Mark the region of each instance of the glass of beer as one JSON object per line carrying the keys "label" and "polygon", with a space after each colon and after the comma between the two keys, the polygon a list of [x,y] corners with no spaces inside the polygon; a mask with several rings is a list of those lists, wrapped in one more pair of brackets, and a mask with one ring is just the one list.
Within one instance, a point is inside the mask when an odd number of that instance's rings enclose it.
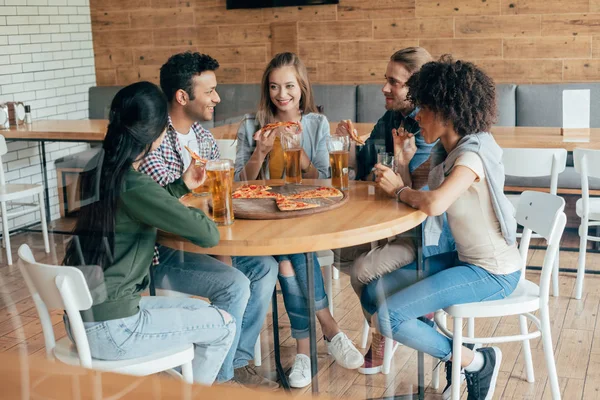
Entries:
{"label": "glass of beer", "polygon": [[[209,159],[211,154],[211,143],[207,140],[198,140],[198,153],[202,158]],[[209,195],[210,189],[210,180],[207,174],[207,177],[204,183],[198,187],[192,190],[192,193],[196,196],[200,197]],[[201,163],[197,161],[191,161],[197,164]],[[182,151],[186,151],[185,149]]]}
{"label": "glass of beer", "polygon": [[212,215],[214,222],[218,225],[229,225],[233,223],[234,219],[232,197],[232,177],[231,177],[233,165],[230,160],[210,160],[206,165],[207,178],[210,178],[210,194],[212,198]]}
{"label": "glass of beer", "polygon": [[332,186],[341,190],[348,190],[349,186],[349,169],[348,169],[350,145],[350,138],[347,134],[343,136],[332,136],[328,138],[327,145],[331,170]]}
{"label": "glass of beer", "polygon": [[301,141],[301,132],[293,132],[288,130],[281,133],[281,143],[284,151],[285,177],[285,183],[298,184],[302,184],[301,157],[302,150]]}

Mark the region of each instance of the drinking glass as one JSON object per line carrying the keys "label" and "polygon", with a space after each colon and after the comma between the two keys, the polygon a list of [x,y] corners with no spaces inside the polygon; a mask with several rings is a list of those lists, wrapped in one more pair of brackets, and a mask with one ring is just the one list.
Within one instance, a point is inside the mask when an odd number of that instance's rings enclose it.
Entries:
{"label": "drinking glass", "polygon": [[232,198],[232,186],[231,169],[234,167],[230,160],[209,160],[206,166],[207,175],[210,180],[210,194],[212,198],[212,218],[217,225],[229,225],[234,222],[234,218]]}
{"label": "drinking glass", "polygon": [[394,165],[394,154],[390,152],[381,152],[377,154],[377,162],[380,164],[384,165],[389,168],[393,170],[395,170]]}
{"label": "drinking glass", "polygon": [[[198,140],[198,154],[202,159],[210,160],[211,152],[212,148],[211,143],[207,140]],[[208,174],[206,179],[204,183],[197,188],[192,191],[196,196],[205,196],[209,194],[210,184],[210,180]],[[194,161],[198,164],[199,164],[199,161]]]}
{"label": "drinking glass", "polygon": [[288,130],[281,132],[281,144],[284,151],[285,179],[285,183],[298,184],[302,184],[301,157],[302,148],[301,143],[301,132],[295,132]]}
{"label": "drinking glass", "polygon": [[331,170],[332,186],[342,190],[348,190],[349,186],[349,173],[348,164],[349,160],[350,140],[349,135],[343,136],[332,136],[328,138],[327,145]]}

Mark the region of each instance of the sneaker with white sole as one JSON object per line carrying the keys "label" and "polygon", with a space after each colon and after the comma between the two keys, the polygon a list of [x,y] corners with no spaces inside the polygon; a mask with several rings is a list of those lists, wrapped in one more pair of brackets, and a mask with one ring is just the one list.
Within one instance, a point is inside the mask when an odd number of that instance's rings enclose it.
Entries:
{"label": "sneaker with white sole", "polygon": [[310,359],[307,355],[303,354],[297,354],[295,360],[288,378],[289,385],[294,388],[302,388],[308,386],[311,382],[311,363]]}
{"label": "sneaker with white sole", "polygon": [[497,347],[488,347],[475,350],[482,354],[484,359],[483,367],[478,372],[472,372],[466,371],[465,373],[467,384],[468,396],[468,400],[491,400],[493,397],[502,358],[501,350]]}
{"label": "sneaker with white sole", "polygon": [[364,362],[364,357],[357,349],[350,339],[342,332],[338,332],[330,341],[326,341],[328,351],[335,359],[338,364],[344,368],[349,369],[356,369],[362,366]]}
{"label": "sneaker with white sole", "polygon": [[[451,398],[452,384],[452,362],[448,360],[445,364],[445,368],[446,378],[447,383],[442,393],[442,400],[448,400]],[[465,372],[463,367],[460,376],[460,385],[464,384],[465,378]],[[474,349],[475,345],[470,343],[462,345],[472,350]]]}

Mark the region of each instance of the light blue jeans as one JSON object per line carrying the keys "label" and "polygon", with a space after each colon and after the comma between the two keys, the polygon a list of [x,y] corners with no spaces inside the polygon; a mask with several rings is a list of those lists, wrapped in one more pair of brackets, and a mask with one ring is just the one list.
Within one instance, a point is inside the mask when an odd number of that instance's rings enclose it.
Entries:
{"label": "light blue jeans", "polygon": [[501,299],[511,294],[517,286],[521,274],[521,270],[505,275],[495,275],[480,267],[460,262],[455,251],[430,257],[424,260],[424,268],[421,281],[417,277],[416,262],[394,271],[371,283],[362,292],[361,303],[365,311],[372,316],[376,312],[381,334],[413,348],[445,361],[450,360],[452,349],[452,340],[440,333],[433,327],[417,318],[452,305]]}
{"label": "light blue jeans", "polygon": [[278,265],[273,257],[233,257],[233,268],[207,255],[179,251],[159,245],[160,264],[154,268],[155,288],[167,289],[208,298],[213,305],[231,314],[235,319],[238,327],[230,350],[217,377],[218,383],[232,379],[234,370],[247,365],[254,355],[254,346],[266,317],[277,279]]}
{"label": "light blue jeans", "polygon": [[[201,384],[211,385],[214,381],[235,337],[236,325],[233,319],[226,323],[223,316],[219,310],[200,299],[168,297],[145,297],[141,298],[138,313],[129,317],[99,322],[84,323],[92,357],[107,360],[120,360],[141,357],[153,352],[166,350],[173,346],[188,344],[194,344],[195,354],[192,362],[194,381]],[[72,340],[68,320],[65,318],[67,331]]]}
{"label": "light blue jeans", "polygon": [[[305,254],[291,254],[293,255],[275,256],[276,261],[290,260],[295,273],[295,276],[286,276],[278,275],[285,307],[290,320],[292,338],[298,339],[309,338],[308,290],[308,281],[306,257]],[[315,290],[315,310],[318,311],[327,308],[329,305],[327,296],[325,292],[324,284],[322,274],[316,253],[313,253],[314,276]]]}

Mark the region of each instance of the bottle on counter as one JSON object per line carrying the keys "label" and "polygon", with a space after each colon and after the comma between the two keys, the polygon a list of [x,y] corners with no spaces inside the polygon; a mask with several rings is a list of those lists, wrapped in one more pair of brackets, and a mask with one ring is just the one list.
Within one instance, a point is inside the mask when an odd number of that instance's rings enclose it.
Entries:
{"label": "bottle on counter", "polygon": [[32,122],[31,109],[29,105],[25,105],[25,123],[27,124],[31,124]]}

